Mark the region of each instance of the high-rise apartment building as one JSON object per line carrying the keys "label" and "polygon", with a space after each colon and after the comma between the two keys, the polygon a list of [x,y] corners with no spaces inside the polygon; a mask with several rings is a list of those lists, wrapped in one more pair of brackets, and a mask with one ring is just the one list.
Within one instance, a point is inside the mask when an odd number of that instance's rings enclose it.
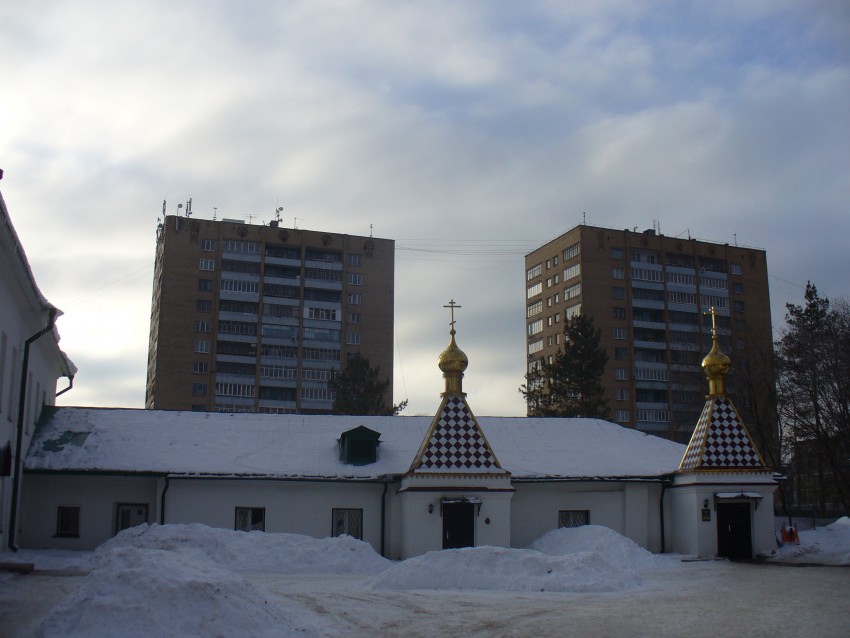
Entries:
{"label": "high-rise apartment building", "polygon": [[247,224],[239,220],[215,221],[168,215],[158,228],[146,390],[146,408],[206,411],[283,413],[328,413],[334,400],[328,384],[331,377],[354,352],[364,355],[390,380],[385,403],[392,403],[394,300],[394,244],[393,240],[284,228],[276,221],[267,225]]}
{"label": "high-rise apartment building", "polygon": [[[527,369],[553,357],[563,343],[563,322],[580,312],[593,318],[609,358],[602,381],[614,421],[648,432],[687,442],[703,404],[704,376],[699,364],[710,345],[710,318],[703,314],[715,307],[720,345],[738,362],[763,365],[758,371],[762,378],[773,376],[770,354],[772,339],[766,252],[758,249],[664,236],[652,230],[637,232],[580,225],[525,256],[527,284],[526,297]],[[739,374],[730,377],[730,391],[745,414],[753,399],[749,381]],[[734,372],[756,372],[741,365]]]}

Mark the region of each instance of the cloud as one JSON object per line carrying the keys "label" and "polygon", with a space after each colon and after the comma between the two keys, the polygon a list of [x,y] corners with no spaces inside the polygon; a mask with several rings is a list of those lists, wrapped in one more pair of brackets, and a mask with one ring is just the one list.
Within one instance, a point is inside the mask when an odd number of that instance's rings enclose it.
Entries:
{"label": "cloud", "polygon": [[800,303],[807,278],[829,296],[846,296],[850,128],[848,10],[831,3],[754,2],[744,5],[611,2],[382,3],[295,2],[242,5],[226,2],[83,2],[20,2],[0,15],[0,57],[15,61],[2,69],[5,99],[0,107],[0,145],[4,150],[4,197],[46,297],[62,309],[63,347],[82,369],[74,391],[61,398],[73,403],[142,405],[155,225],[165,199],[170,213],[192,196],[195,215],[267,220],[283,205],[285,225],[397,239],[395,397],[410,399],[410,413],[433,413],[443,386],[435,360],[447,343],[446,301],[461,302],[457,338],[472,360],[464,383],[477,414],[522,414],[518,388],[525,368],[523,254],[581,222],[616,228],[649,227],[658,218],[663,232],[764,247],[768,251],[775,323],[780,325],[785,301]]}

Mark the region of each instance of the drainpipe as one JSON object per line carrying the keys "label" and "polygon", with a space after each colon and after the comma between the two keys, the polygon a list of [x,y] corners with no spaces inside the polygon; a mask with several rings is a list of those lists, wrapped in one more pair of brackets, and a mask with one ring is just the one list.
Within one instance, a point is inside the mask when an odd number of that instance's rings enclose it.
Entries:
{"label": "drainpipe", "polygon": [[73,388],[74,374],[69,374],[71,375],[67,375],[68,381],[69,379],[69,384],[68,386],[57,393],[56,393],[55,397],[58,397],[65,393]]}
{"label": "drainpipe", "polygon": [[381,557],[385,557],[385,537],[386,519],[385,521],[386,513],[386,496],[389,484],[389,480],[385,479],[384,484],[384,488],[382,493],[381,510],[381,530],[380,553]]}
{"label": "drainpipe", "polygon": [[666,553],[665,532],[665,521],[664,508],[665,510],[664,499],[665,493],[668,483],[666,480],[662,479],[661,485],[660,506],[660,525],[661,553]]}
{"label": "drainpipe", "polygon": [[160,499],[160,511],[159,524],[161,525],[165,524],[164,516],[165,512],[165,498],[170,484],[169,480],[169,476],[165,476],[165,483]]}
{"label": "drainpipe", "polygon": [[18,548],[15,543],[15,538],[17,523],[18,499],[22,466],[22,455],[27,385],[28,364],[30,345],[44,335],[53,330],[58,310],[50,307],[47,326],[27,339],[24,343],[17,424],[15,459],[13,469],[13,479],[8,546],[12,551],[17,552]]}

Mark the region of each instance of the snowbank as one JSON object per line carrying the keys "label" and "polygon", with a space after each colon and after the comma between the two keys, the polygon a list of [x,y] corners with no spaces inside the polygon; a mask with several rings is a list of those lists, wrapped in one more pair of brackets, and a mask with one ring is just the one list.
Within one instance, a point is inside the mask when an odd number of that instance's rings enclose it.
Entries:
{"label": "snowbank", "polygon": [[601,555],[615,567],[638,570],[654,565],[656,561],[654,555],[630,539],[604,526],[591,525],[572,528],[562,528],[551,531],[532,543],[528,548],[550,555],[563,555],[589,552]]}
{"label": "snowbank", "polygon": [[845,516],[829,525],[815,529],[799,531],[800,544],[786,543],[778,549],[772,559],[779,562],[802,563],[812,563],[828,565],[850,565],[850,518]]}
{"label": "snowbank", "polygon": [[391,562],[377,554],[369,544],[348,536],[319,539],[297,534],[254,532],[243,532],[205,526],[201,524],[169,525],[139,525],[125,530],[96,549],[96,560],[108,560],[112,550],[126,547],[163,550],[188,556],[207,557],[222,568],[241,573],[268,572],[279,574],[375,574],[387,568]]}

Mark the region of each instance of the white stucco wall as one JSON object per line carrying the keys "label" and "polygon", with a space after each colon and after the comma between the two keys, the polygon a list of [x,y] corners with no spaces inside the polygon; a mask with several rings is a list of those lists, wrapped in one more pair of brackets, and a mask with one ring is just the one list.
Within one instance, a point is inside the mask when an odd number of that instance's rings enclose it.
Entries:
{"label": "white stucco wall", "polygon": [[381,547],[381,499],[385,485],[378,483],[282,481],[234,479],[170,479],[168,489],[165,493],[165,523],[202,523],[210,526],[230,529],[234,528],[236,507],[265,507],[265,531],[270,532],[298,533],[320,538],[329,537],[332,533],[332,508],[363,509],[363,540],[370,543],[379,552]]}
{"label": "white stucco wall", "polygon": [[[122,503],[147,504],[149,522],[156,521],[157,479],[152,477],[56,475],[25,474],[23,478],[21,526],[18,542],[19,547],[32,549],[53,548],[83,550],[93,549],[115,535],[117,504]],[[80,534],[78,538],[56,537],[58,506],[75,506],[80,508]]]}
{"label": "white stucco wall", "polygon": [[558,526],[558,511],[563,510],[589,510],[589,524],[608,527],[628,537],[644,548],[654,552],[661,551],[660,497],[661,484],[653,482],[587,482],[574,482],[514,483],[517,490],[512,503],[511,514],[512,525],[511,546],[519,548],[526,547],[535,540]]}

